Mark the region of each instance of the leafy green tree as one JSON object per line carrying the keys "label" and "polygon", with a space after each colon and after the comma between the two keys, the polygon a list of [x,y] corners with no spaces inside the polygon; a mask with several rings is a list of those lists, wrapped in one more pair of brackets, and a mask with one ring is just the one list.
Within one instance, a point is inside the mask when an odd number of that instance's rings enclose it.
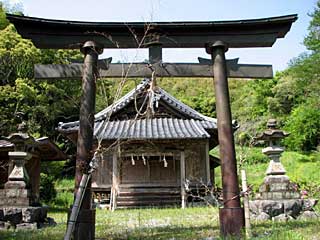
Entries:
{"label": "leafy green tree", "polygon": [[24,39],[17,33],[13,25],[9,24],[4,30],[0,31],[0,99],[1,103],[0,108],[0,135],[7,135],[15,130],[15,113],[20,112],[25,112],[30,133],[36,136],[44,135],[53,136],[57,135],[55,128],[59,121],[66,121],[67,118],[73,117],[78,115],[81,81],[60,80],[56,81],[39,81],[33,79],[33,66],[37,63],[68,63],[75,60],[79,60],[82,57],[79,51],[63,50],[39,50],[33,45],[31,41]]}
{"label": "leafy green tree", "polygon": [[304,40],[304,43],[306,47],[310,50],[315,52],[319,52],[320,50],[320,1],[318,0],[316,4],[316,8],[315,8],[313,13],[309,15],[313,18],[312,19],[308,27],[309,32],[307,36]]}
{"label": "leafy green tree", "polygon": [[286,130],[292,134],[286,139],[285,138],[285,142],[290,149],[297,150],[301,150],[306,151],[315,150],[320,143],[320,104],[318,100],[314,99],[310,99],[304,104],[302,104],[295,108],[292,112],[286,123]]}
{"label": "leafy green tree", "polygon": [[7,19],[6,20],[6,15],[4,9],[3,10],[3,5],[0,1],[0,30],[2,30],[7,27],[9,23]]}
{"label": "leafy green tree", "polygon": [[14,85],[15,80],[18,78],[32,78],[33,74],[33,64],[40,62],[40,51],[28,40],[22,38],[16,31],[13,25],[9,24],[5,29],[0,32],[0,80],[1,78],[0,84],[3,85],[7,84]]}

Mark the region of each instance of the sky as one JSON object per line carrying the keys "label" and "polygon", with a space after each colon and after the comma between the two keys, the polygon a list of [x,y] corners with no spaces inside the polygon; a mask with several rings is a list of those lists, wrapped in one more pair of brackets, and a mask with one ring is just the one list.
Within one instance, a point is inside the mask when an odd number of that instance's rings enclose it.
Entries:
{"label": "sky", "polygon": [[[289,61],[306,50],[303,44],[303,39],[307,34],[307,30],[311,17],[307,15],[312,13],[316,4],[316,0],[210,0],[96,0],[79,0],[75,1],[67,0],[7,0],[12,4],[18,3],[22,5],[24,14],[27,16],[54,19],[89,21],[116,22],[145,21],[208,21],[227,20],[250,19],[261,18],[293,14],[298,14],[298,20],[293,24],[291,29],[284,39],[278,39],[276,43],[270,48],[254,48],[230,49],[226,54],[227,58],[240,58],[239,63],[262,64],[272,64],[274,71],[280,71],[285,69],[288,65]],[[203,49],[163,49],[163,60],[166,62],[196,62],[198,57],[211,58]],[[113,62],[122,61],[120,62],[142,61],[147,58],[148,54],[147,50],[114,50],[106,49],[100,58],[113,57]]]}

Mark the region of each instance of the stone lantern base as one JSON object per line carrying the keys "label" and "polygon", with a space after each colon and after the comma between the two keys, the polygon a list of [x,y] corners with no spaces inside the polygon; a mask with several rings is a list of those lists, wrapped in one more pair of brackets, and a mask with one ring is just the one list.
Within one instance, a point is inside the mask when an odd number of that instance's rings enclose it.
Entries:
{"label": "stone lantern base", "polygon": [[6,206],[4,207],[0,207],[0,229],[7,229],[11,228],[19,230],[20,229],[29,229],[34,230],[43,227],[47,225],[54,225],[55,223],[52,219],[47,217],[48,207],[34,207],[30,206],[26,207]]}
{"label": "stone lantern base", "polygon": [[312,208],[317,204],[318,200],[314,199],[302,199],[300,194],[295,183],[290,182],[289,177],[285,175],[270,175],[265,177],[263,184],[260,187],[255,199],[249,202],[250,211],[251,215],[251,219],[256,220],[273,220],[286,221],[292,219],[297,219],[316,218],[320,217]]}

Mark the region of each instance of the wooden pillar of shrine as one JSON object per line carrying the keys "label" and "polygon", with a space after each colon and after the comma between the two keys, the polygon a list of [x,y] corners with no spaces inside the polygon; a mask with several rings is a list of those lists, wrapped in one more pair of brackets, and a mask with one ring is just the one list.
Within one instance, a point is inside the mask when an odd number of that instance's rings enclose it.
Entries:
{"label": "wooden pillar of shrine", "polygon": [[220,41],[216,41],[216,42],[207,46],[207,53],[211,54],[213,66],[215,95],[216,99],[216,108],[218,131],[218,136],[220,153],[221,165],[223,196],[223,203],[224,207],[220,209],[219,215],[220,221],[220,229],[221,235],[225,237],[230,236],[240,236],[242,228],[244,227],[244,213],[240,203],[240,193],[237,172],[235,149],[231,113],[227,74],[227,68],[226,64],[225,53],[227,50],[227,45]]}
{"label": "wooden pillar of shrine", "polygon": [[117,150],[114,150],[113,154],[112,175],[112,185],[111,189],[110,206],[110,210],[113,211],[116,209],[117,205],[117,198],[119,187],[119,182],[118,165],[118,156]]}
{"label": "wooden pillar of shrine", "polygon": [[186,177],[185,160],[185,153],[186,152],[182,151],[180,153],[180,174],[181,180],[180,178],[181,190],[181,207],[184,208],[186,207],[186,200],[187,202],[186,196],[186,192],[185,185]]}
{"label": "wooden pillar of shrine", "polygon": [[212,184],[211,177],[210,169],[210,165],[209,150],[210,152],[209,145],[209,139],[206,143],[205,148],[205,152],[206,156],[205,154],[206,166],[206,184],[208,185],[209,183]]}

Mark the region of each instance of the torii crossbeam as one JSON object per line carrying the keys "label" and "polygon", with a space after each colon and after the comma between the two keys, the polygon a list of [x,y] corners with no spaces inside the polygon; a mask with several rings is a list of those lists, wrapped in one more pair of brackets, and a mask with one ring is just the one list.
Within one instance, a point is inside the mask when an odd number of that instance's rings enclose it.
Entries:
{"label": "torii crossbeam", "polygon": [[[163,63],[162,61],[158,61],[152,64],[152,68],[155,69],[157,77],[213,77],[212,61],[199,58],[200,63]],[[98,65],[99,77],[104,78],[111,77],[115,78],[120,77],[124,77],[124,72],[126,77],[147,77],[151,76],[152,72],[148,63],[110,63],[111,58],[103,60],[99,60]],[[36,64],[34,70],[35,79],[81,79],[83,71],[83,64],[77,63],[73,63],[71,64],[48,64],[44,65],[40,64]],[[231,78],[272,78],[273,74],[271,65],[238,64],[238,57],[237,59],[227,60],[227,75]],[[152,59],[148,62],[153,62]]]}
{"label": "torii crossbeam", "polygon": [[[240,205],[240,199],[230,107],[227,76],[242,77],[266,78],[272,76],[270,66],[262,71],[253,70],[250,64],[244,72],[245,66],[238,65],[235,71],[228,65],[225,56],[225,52],[228,48],[271,47],[278,38],[283,38],[290,29],[293,22],[297,21],[297,15],[291,15],[260,19],[229,21],[192,22],[154,22],[114,23],[84,22],[53,20],[11,15],[7,14],[9,21],[14,24],[17,30],[24,38],[31,39],[35,46],[41,48],[68,49],[81,49],[85,56],[83,68],[77,65],[49,67],[40,66],[36,67],[36,73],[39,78],[53,76],[57,78],[64,77],[79,78],[82,72],[83,90],[80,113],[80,125],[78,137],[77,154],[76,187],[79,187],[79,175],[91,157],[93,120],[95,103],[95,80],[98,68],[98,56],[104,48],[150,48],[150,55],[149,59],[151,64],[158,64],[158,75],[163,76],[168,76],[172,77],[181,76],[189,77],[194,76],[214,76],[216,105],[220,151],[224,208],[220,208],[220,228],[222,236],[239,235],[244,224],[243,210]],[[161,48],[205,48],[207,53],[211,55],[212,62],[193,65],[161,63],[162,55]],[[94,212],[90,206],[90,188],[82,205],[80,215],[88,217],[79,225],[74,234],[75,239],[94,239]],[[118,66],[111,64],[109,70],[105,70],[105,76],[119,76]],[[147,69],[138,64],[137,68],[138,76],[148,75]],[[130,76],[135,76],[133,72]]]}

